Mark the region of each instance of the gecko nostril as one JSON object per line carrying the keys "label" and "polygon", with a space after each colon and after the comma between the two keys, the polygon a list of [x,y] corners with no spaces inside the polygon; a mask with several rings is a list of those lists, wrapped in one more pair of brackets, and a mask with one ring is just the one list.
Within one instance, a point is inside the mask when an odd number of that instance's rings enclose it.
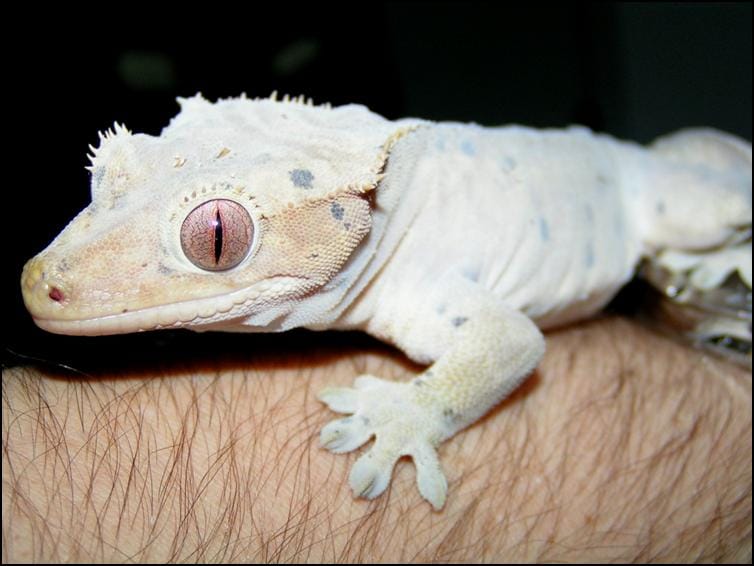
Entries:
{"label": "gecko nostril", "polygon": [[56,287],[51,287],[50,291],[49,291],[48,295],[50,299],[57,302],[61,302],[64,298],[64,295],[61,290]]}

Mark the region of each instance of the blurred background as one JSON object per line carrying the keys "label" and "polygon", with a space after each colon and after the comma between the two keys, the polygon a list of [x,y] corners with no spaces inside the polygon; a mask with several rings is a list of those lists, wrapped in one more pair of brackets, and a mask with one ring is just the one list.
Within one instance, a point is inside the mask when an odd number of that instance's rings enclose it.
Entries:
{"label": "blurred background", "polygon": [[[510,3],[462,3],[314,4],[265,7],[251,2],[242,9],[225,3],[180,8],[171,13],[124,4],[100,18],[91,11],[85,19],[49,7],[28,18],[18,17],[5,21],[15,36],[7,36],[3,70],[10,140],[6,161],[15,178],[5,186],[6,251],[3,366],[41,359],[74,365],[162,348],[180,351],[228,344],[185,332],[159,332],[133,337],[81,338],[56,336],[37,330],[23,307],[18,283],[23,262],[42,249],[89,200],[87,145],[97,145],[97,132],[123,121],[131,130],[157,135],[179,109],[174,98],[202,92],[209,99],[239,95],[266,96],[274,90],[339,105],[356,101],[389,118],[412,116],[437,120],[473,121],[486,125],[518,123],[539,127],[558,127],[575,123],[641,142],[685,126],[715,126],[751,140],[751,4],[551,4],[523,7]],[[241,336],[240,347],[265,347],[273,342],[257,337]]]}

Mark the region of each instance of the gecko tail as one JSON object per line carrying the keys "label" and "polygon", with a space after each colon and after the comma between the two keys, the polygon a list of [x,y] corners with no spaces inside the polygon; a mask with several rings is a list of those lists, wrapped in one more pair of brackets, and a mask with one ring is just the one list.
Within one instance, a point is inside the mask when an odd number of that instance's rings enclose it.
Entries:
{"label": "gecko tail", "polygon": [[631,202],[643,241],[650,254],[665,249],[688,251],[708,250],[738,242],[750,234],[752,222],[752,154],[750,142],[732,135],[711,129],[688,129],[661,137],[650,145],[647,152],[637,155],[632,167],[634,187]]}
{"label": "gecko tail", "polygon": [[747,170],[751,171],[752,163],[752,148],[751,143],[737,136],[711,128],[690,128],[681,130],[659,137],[649,145],[650,149],[668,161],[688,165],[702,166],[720,172],[733,172]]}

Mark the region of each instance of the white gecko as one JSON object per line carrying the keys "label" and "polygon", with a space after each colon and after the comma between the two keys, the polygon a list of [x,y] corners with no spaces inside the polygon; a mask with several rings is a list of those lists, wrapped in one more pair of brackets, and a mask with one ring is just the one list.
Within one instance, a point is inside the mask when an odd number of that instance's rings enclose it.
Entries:
{"label": "white gecko", "polygon": [[751,143],[713,130],[684,131],[662,138],[647,148],[576,127],[560,130],[538,130],[515,126],[494,128],[410,119],[389,121],[359,105],[317,106],[302,98],[277,100],[274,94],[268,99],[235,98],[212,103],[199,96],[179,100],[182,110],[157,137],[132,133],[120,125],[101,137],[90,166],[92,201],[45,250],[27,263],[22,278],[23,298],[37,325],[54,333],[96,335],[181,327],[197,330],[276,332],[293,328],[362,330],[401,349],[409,358],[430,367],[409,382],[396,384],[367,374],[357,377],[352,388],[327,388],[318,397],[334,411],[352,415],[332,422],[321,430],[321,444],[335,453],[352,451],[375,437],[374,445],[354,463],[349,480],[355,494],[372,499],[387,488],[395,461],[408,454],[415,463],[419,492],[438,510],[445,504],[447,485],[436,451],[439,444],[481,417],[520,384],[541,360],[546,346],[540,330],[587,317],[602,308],[633,275],[642,258],[686,267],[698,289],[714,288],[734,274],[751,290]]}

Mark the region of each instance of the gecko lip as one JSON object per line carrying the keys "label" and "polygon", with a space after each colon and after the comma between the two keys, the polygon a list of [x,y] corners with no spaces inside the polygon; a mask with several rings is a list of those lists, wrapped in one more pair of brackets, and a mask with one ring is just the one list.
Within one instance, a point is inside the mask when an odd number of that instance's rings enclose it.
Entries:
{"label": "gecko lip", "polygon": [[[242,308],[266,296],[279,297],[286,294],[284,290],[299,287],[305,278],[285,276],[279,276],[262,281],[253,285],[226,295],[215,296],[151,307],[120,313],[77,319],[46,318],[32,315],[35,324],[44,330],[54,333],[69,335],[109,335],[181,327],[190,323],[207,325],[253,314]],[[240,308],[242,312],[232,313]]]}

